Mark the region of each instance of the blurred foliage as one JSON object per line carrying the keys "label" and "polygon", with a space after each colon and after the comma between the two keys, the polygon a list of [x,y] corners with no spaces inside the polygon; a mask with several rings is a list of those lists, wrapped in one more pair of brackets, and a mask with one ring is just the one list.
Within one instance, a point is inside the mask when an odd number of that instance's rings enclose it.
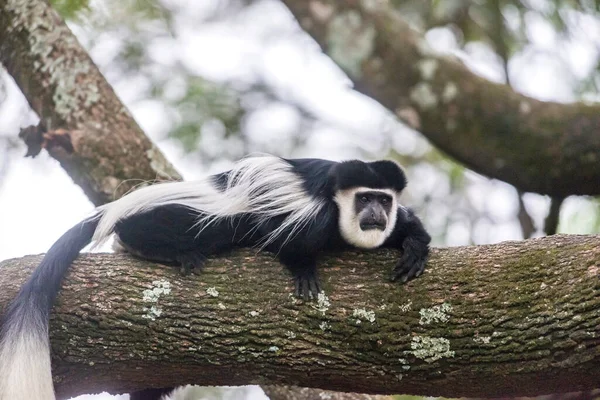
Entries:
{"label": "blurred foliage", "polygon": [[[585,19],[600,19],[600,0],[492,0],[488,1],[474,0],[392,0],[393,3],[405,17],[424,31],[436,28],[447,28],[452,32],[459,46],[463,48],[469,43],[480,42],[488,44],[506,65],[511,57],[525,49],[532,41],[531,27],[535,24],[548,24],[559,39],[566,43],[572,40],[583,40],[588,34],[582,27]],[[600,91],[600,57],[596,57],[595,65],[587,76],[573,77],[575,94],[581,96],[591,93],[596,96]],[[568,57],[565,53],[555,49],[553,57]],[[543,54],[549,50],[539,48],[534,50]],[[565,69],[572,74],[567,64],[568,60],[564,59]],[[599,47],[596,39],[595,46]]]}
{"label": "blurred foliage", "polygon": [[[169,136],[180,141],[187,152],[197,151],[200,138],[202,125],[210,121],[218,124],[223,128],[225,138],[240,133],[240,124],[243,113],[240,102],[239,94],[225,87],[210,83],[198,77],[190,77],[186,82],[187,88],[182,95],[175,99],[169,99],[168,103],[176,110],[179,118],[182,122],[169,132]],[[163,89],[157,86],[157,92]],[[161,98],[161,93],[154,93]]]}
{"label": "blurred foliage", "polygon": [[58,11],[61,16],[66,19],[74,19],[80,12],[89,7],[89,0],[51,0],[50,3],[54,9]]}
{"label": "blurred foliage", "polygon": [[[383,113],[373,115],[385,126],[374,135],[369,129],[336,122],[316,111],[313,104],[278,86],[249,59],[248,72],[242,77],[213,83],[185,61],[184,33],[210,26],[234,30],[242,26],[253,27],[252,11],[275,1],[271,0],[215,0],[199,2],[156,0],[52,0],[53,6],[79,30],[78,36],[112,84],[125,95],[127,104],[134,109],[137,103],[152,103],[157,115],[153,118],[165,121],[155,129],[145,127],[155,140],[174,139],[188,158],[205,165],[238,158],[250,152],[265,151],[288,156],[305,146],[313,146],[302,154],[318,154],[322,142],[309,140],[333,130],[342,131],[335,148],[356,147],[353,153],[369,159],[388,155],[406,166],[409,177],[409,189],[405,195],[408,204],[414,205],[427,224],[438,245],[482,243],[519,238],[517,190],[503,183],[489,180],[473,173],[430,146],[423,138],[394,122],[390,125]],[[485,47],[494,56],[483,61],[502,71],[508,84],[523,72],[511,67],[511,61],[523,54],[542,55],[556,61],[564,71],[561,77],[568,81],[575,98],[600,98],[600,38],[585,31],[587,25],[600,23],[600,0],[390,0],[411,24],[428,33],[443,31],[455,43],[450,50],[475,58],[479,55],[470,51],[473,44]],[[561,231],[600,232],[600,208],[596,199],[578,198],[586,206],[567,206],[579,210],[561,217]],[[283,108],[293,122],[286,126],[286,134],[252,134],[252,127],[256,120],[262,121],[261,129],[269,128],[269,111]],[[596,46],[596,57],[588,71],[574,70],[578,62],[564,47],[573,43],[583,43],[587,49]],[[548,199],[541,196],[527,195],[531,210],[548,208]],[[538,44],[540,27],[558,46]],[[289,34],[289,30],[283,34],[276,29],[263,36],[264,43]],[[315,47],[304,39],[285,37],[306,49]],[[537,234],[541,233],[544,211],[535,215]],[[273,20],[285,20],[286,14],[274,14]],[[372,145],[379,140],[388,141],[384,146]]]}

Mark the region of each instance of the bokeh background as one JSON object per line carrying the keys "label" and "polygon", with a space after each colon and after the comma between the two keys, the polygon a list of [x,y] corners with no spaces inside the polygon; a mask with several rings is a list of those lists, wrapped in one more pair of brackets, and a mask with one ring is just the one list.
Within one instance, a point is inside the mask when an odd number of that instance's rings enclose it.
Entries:
{"label": "bokeh background", "polygon": [[[354,91],[347,76],[298,25],[289,11],[278,0],[147,0],[56,0],[52,2],[147,134],[187,180],[227,168],[235,160],[252,152],[266,152],[288,157],[357,158],[366,159],[393,158],[405,165],[410,182],[402,201],[416,210],[432,235],[435,247],[490,243],[543,235],[544,220],[551,204],[548,196],[518,192],[512,185],[475,174],[432,147],[424,137],[398,121],[394,115],[372,100]],[[510,84],[516,91],[543,100],[600,102],[600,3],[596,0],[390,0],[412,26],[424,33],[429,45],[439,52],[455,54],[476,73],[492,81]],[[25,146],[17,137],[20,128],[37,123],[37,118],[10,77],[0,68],[0,260],[46,251],[55,239],[94,208],[54,159],[43,153],[35,159],[24,158]],[[561,205],[558,232],[591,233],[600,232],[600,202],[593,197],[569,196]],[[230,398],[263,398],[258,387],[224,394]]]}

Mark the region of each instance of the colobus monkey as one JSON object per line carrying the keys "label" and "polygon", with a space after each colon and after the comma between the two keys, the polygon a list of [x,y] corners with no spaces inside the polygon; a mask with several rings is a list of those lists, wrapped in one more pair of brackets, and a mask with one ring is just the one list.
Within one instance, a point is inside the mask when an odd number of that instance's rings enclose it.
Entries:
{"label": "colobus monkey", "polygon": [[361,162],[357,161],[336,162],[318,159],[287,159],[271,156],[242,158],[231,170],[211,176],[201,181],[164,183],[142,188],[97,209],[95,214],[67,231],[50,249],[5,313],[0,335],[0,400],[54,400],[49,349],[48,326],[49,314],[67,270],[83,248],[92,241],[98,246],[114,233],[118,244],[134,255],[152,261],[180,265],[184,271],[201,270],[207,256],[237,247],[254,247],[275,253],[293,276],[296,295],[306,298],[317,295],[320,290],[316,266],[317,256],[322,251],[352,247],[370,249],[383,246],[401,249],[402,253],[391,273],[391,279],[405,282],[423,272],[429,249],[430,237],[414,213],[398,203],[398,196],[407,184],[402,168],[392,161]]}

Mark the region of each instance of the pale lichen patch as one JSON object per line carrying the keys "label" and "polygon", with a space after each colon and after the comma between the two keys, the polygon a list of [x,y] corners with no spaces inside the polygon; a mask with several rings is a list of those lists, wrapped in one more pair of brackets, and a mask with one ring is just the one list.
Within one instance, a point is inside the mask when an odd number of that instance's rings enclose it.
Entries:
{"label": "pale lichen patch", "polygon": [[312,307],[316,309],[324,315],[329,309],[331,305],[331,303],[325,292],[321,291],[317,296],[317,305]]}
{"label": "pale lichen patch", "polygon": [[326,38],[329,56],[344,70],[354,77],[360,77],[362,74],[362,64],[372,55],[374,48],[374,42],[376,35],[376,31],[372,23],[364,20],[360,13],[354,10],[337,13],[329,23]]}
{"label": "pale lichen patch", "polygon": [[157,302],[162,295],[167,295],[171,293],[171,285],[169,281],[163,280],[156,280],[152,282],[152,288],[150,289],[144,290],[143,295],[143,302]]}
{"label": "pale lichen patch", "polygon": [[419,82],[410,92],[410,99],[419,106],[422,110],[428,110],[433,108],[437,106],[438,102],[437,96],[434,93],[430,84],[425,82]]}
{"label": "pale lichen patch", "polygon": [[450,317],[447,313],[452,312],[452,306],[447,303],[443,303],[443,304],[431,307],[432,308],[423,308],[419,310],[420,318],[419,324],[423,325],[427,325],[432,323],[443,322],[447,322]]}
{"label": "pale lichen patch", "polygon": [[528,102],[524,100],[520,102],[519,107],[519,112],[522,114],[526,115],[530,113],[531,111],[531,104]]}
{"label": "pale lichen patch", "polygon": [[152,147],[146,151],[146,155],[150,163],[151,168],[160,176],[165,177],[171,179],[178,176],[178,174],[173,167],[167,160],[156,146],[152,144]]}
{"label": "pale lichen patch", "polygon": [[330,329],[330,324],[328,322],[324,321],[319,324],[319,328],[323,331],[326,331]]}
{"label": "pale lichen patch", "polygon": [[426,336],[416,336],[412,338],[411,345],[411,351],[408,351],[416,357],[423,360],[428,363],[431,363],[440,359],[454,357],[455,353],[454,351],[450,350],[450,343],[448,339],[444,338],[438,338]]}
{"label": "pale lichen patch", "polygon": [[448,103],[455,99],[457,96],[459,92],[458,86],[454,83],[454,82],[451,81],[447,82],[442,93],[442,100],[444,103]]}
{"label": "pale lichen patch", "polygon": [[403,312],[407,312],[411,310],[412,306],[412,300],[409,300],[408,302],[399,306],[400,311]]}
{"label": "pale lichen patch", "polygon": [[219,294],[218,290],[214,287],[210,287],[206,289],[206,293],[210,296],[214,297],[218,297],[219,295]]}
{"label": "pale lichen patch", "polygon": [[152,305],[149,309],[144,307],[144,311],[146,311],[146,314],[142,317],[148,319],[155,321],[154,320],[162,315],[162,309],[161,309],[155,305]]}
{"label": "pale lichen patch", "polygon": [[480,344],[489,344],[491,340],[491,336],[477,336],[473,337],[473,339],[474,342]]}
{"label": "pale lichen patch", "polygon": [[51,86],[54,110],[64,121],[71,121],[87,108],[100,100],[100,91],[95,81],[85,78],[94,67],[91,60],[83,54],[77,41],[65,25],[52,23],[54,15],[47,15],[55,12],[44,2],[34,4],[28,1],[10,0],[6,6],[6,10],[12,13],[10,32],[15,35],[25,31],[29,42],[28,52],[34,58],[33,67],[47,77],[47,84]]}
{"label": "pale lichen patch", "polygon": [[429,58],[426,58],[421,60],[417,63],[417,67],[419,70],[422,79],[427,81],[432,80],[434,76],[439,64],[437,60]]}
{"label": "pale lichen patch", "polygon": [[[156,280],[152,282],[152,288],[143,291],[143,301],[148,303],[152,303],[157,303],[161,297],[161,296],[171,294],[171,285],[169,281],[163,280]],[[143,317],[147,319],[154,320],[162,315],[162,310],[155,304],[153,304],[150,308],[146,308],[142,309],[147,313]]]}
{"label": "pale lichen patch", "polygon": [[353,317],[357,318],[356,324],[361,324],[361,320],[365,320],[371,323],[374,323],[376,318],[375,317],[375,312],[373,311],[369,311],[363,308],[359,309],[354,309],[353,312]]}

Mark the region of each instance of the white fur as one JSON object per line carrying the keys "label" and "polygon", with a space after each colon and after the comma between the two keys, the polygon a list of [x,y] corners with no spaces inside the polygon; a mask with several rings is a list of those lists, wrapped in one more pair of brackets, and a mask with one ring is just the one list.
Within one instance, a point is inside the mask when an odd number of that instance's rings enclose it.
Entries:
{"label": "white fur", "polygon": [[264,240],[263,246],[278,238],[285,230],[290,230],[288,240],[303,227],[312,221],[325,204],[324,200],[315,199],[305,191],[301,177],[294,173],[290,164],[280,158],[272,156],[259,156],[242,159],[231,169],[225,191],[216,189],[211,177],[199,181],[162,183],[142,188],[131,193],[116,201],[99,208],[103,214],[93,239],[97,246],[110,236],[118,220],[162,205],[178,204],[203,212],[208,215],[197,222],[202,227],[206,227],[219,218],[226,218],[241,213],[252,213],[267,218],[289,214],[280,226]]}
{"label": "white fur", "polygon": [[238,387],[223,387],[186,385],[175,389],[170,393],[162,397],[161,400],[235,400],[243,398],[255,398],[266,399],[264,394],[260,395],[257,393],[262,392],[259,388],[246,386]]}
{"label": "white fur", "polygon": [[[358,187],[337,192],[334,199],[338,206],[339,210],[339,226],[340,232],[344,240],[355,247],[367,249],[372,249],[381,246],[390,235],[395,227],[397,216],[398,202],[397,198],[399,194],[395,191],[390,189],[374,189],[363,187]],[[387,194],[392,197],[391,213],[386,224],[386,228],[383,231],[375,229],[364,231],[360,228],[360,222],[358,216],[355,211],[355,194],[366,191],[379,192]]]}
{"label": "white fur", "polygon": [[47,332],[41,330],[42,322],[35,320],[42,317],[31,315],[23,317],[22,323],[24,326],[21,330],[17,324],[12,324],[0,345],[0,400],[55,400],[52,378],[49,346]]}

